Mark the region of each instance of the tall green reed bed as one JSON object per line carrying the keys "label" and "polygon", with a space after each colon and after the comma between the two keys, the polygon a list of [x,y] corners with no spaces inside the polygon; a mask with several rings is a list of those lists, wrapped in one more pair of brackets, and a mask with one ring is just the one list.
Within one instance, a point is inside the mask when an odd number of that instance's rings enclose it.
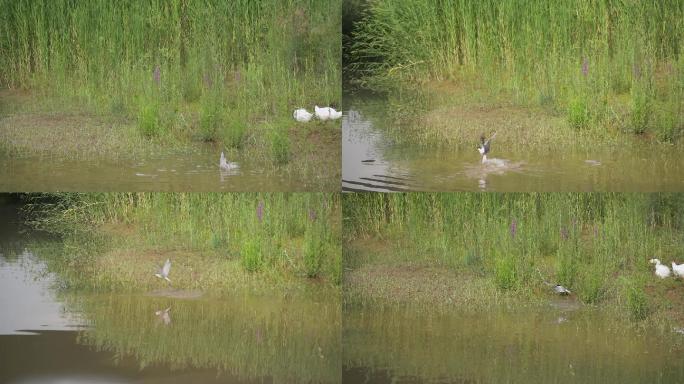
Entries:
{"label": "tall green reed bed", "polygon": [[[516,292],[528,297],[549,294],[550,289],[545,283],[561,284],[570,288],[582,302],[589,304],[615,303],[637,319],[644,319],[652,310],[670,307],[664,300],[667,292],[679,292],[682,288],[681,281],[657,279],[648,260],[654,257],[669,265],[670,261],[684,262],[684,196],[677,194],[481,194],[361,194],[344,196],[345,262],[352,268],[366,264],[415,265],[439,266],[465,276],[478,276],[490,281],[502,292]],[[375,253],[358,249],[364,238],[380,239],[388,244],[389,250]]]}
{"label": "tall green reed bed", "polygon": [[[246,144],[253,144],[263,136],[266,148],[278,146],[292,124],[291,115],[293,107],[340,103],[340,4],[339,0],[233,1],[199,0],[93,1],[1,0],[0,8],[0,87],[25,88],[68,104],[77,104],[101,114],[123,116],[136,121],[138,133],[144,137],[169,141],[178,138],[217,142],[228,148],[239,148]],[[278,142],[267,146],[271,137]]]}
{"label": "tall green reed bed", "polygon": [[172,260],[172,286],[179,287],[220,290],[257,281],[264,283],[323,281],[335,286],[339,282],[341,271],[339,220],[339,198],[333,194],[232,194],[210,193],[201,194],[163,193],[140,194],[136,193],[106,193],[102,194],[57,194],[30,196],[25,211],[35,227],[61,235],[65,248],[56,259],[63,268],[75,271],[73,285],[101,289],[130,289],[159,287],[159,281],[152,276],[167,257]]}
{"label": "tall green reed bed", "polygon": [[654,133],[660,141],[676,141],[684,130],[684,59],[681,54],[684,44],[684,4],[677,0],[667,0],[658,2],[579,0],[554,2],[509,0],[499,1],[446,0],[408,2],[381,0],[348,4],[358,8],[356,19],[351,39],[346,43],[347,75],[362,85],[374,89],[415,88],[419,83],[449,81],[466,90],[465,94],[487,93],[491,98],[525,106],[543,106],[565,115],[568,124],[577,131],[585,131],[597,126],[602,130],[619,130],[636,134]]}

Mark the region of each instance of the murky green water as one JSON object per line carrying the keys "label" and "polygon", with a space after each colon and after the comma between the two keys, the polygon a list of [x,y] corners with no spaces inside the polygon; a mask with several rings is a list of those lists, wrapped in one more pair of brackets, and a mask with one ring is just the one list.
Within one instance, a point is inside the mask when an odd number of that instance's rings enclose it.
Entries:
{"label": "murky green water", "polygon": [[[183,192],[196,191],[303,191],[331,189],[336,182],[331,180],[307,179],[284,171],[275,167],[266,168],[250,159],[228,159],[238,163],[239,169],[224,172],[218,167],[219,154],[214,152],[198,152],[184,155],[176,155],[137,161],[127,160],[98,161],[73,160],[61,158],[49,159],[36,157],[14,158],[0,158],[0,191],[32,191],[39,192],[62,191],[175,191]],[[327,173],[332,177],[337,173],[331,171]]]}
{"label": "murky green water", "polygon": [[[205,295],[153,292],[142,294],[100,294],[65,291],[56,276],[49,272],[39,253],[31,249],[36,237],[18,225],[10,208],[2,206],[0,232],[0,369],[0,382],[29,383],[81,382],[86,383],[173,383],[177,382],[238,383],[264,382],[285,383],[338,383],[341,376],[341,312],[339,299],[328,292],[306,292],[284,296],[258,296],[237,292],[229,297],[212,297]],[[43,239],[40,249],[46,249]]]}
{"label": "murky green water", "polygon": [[663,337],[656,332],[642,331],[626,328],[622,323],[596,310],[575,309],[570,306],[550,305],[548,309],[534,312],[464,313],[456,310],[452,313],[437,313],[425,310],[412,310],[404,308],[350,307],[344,309],[343,344],[343,382],[348,383],[679,383],[684,382],[684,335],[674,334],[670,337]]}
{"label": "murky green water", "polygon": [[483,165],[476,149],[477,138],[473,138],[473,148],[470,152],[447,149],[430,149],[398,145],[385,135],[388,123],[385,118],[388,106],[384,100],[351,96],[344,99],[346,104],[343,120],[343,151],[342,188],[346,191],[498,191],[506,192],[521,191],[638,191],[642,192],[663,191],[681,191],[684,187],[684,161],[678,148],[664,145],[642,144],[628,148],[618,146],[612,150],[543,152],[533,149],[522,152],[511,151],[493,143],[490,158],[500,159],[499,164]]}

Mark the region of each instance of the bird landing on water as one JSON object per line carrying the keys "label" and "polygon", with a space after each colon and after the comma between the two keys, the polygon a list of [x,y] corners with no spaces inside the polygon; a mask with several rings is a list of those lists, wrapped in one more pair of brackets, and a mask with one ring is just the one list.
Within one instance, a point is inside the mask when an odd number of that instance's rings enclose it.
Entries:
{"label": "bird landing on water", "polygon": [[487,155],[490,151],[490,145],[491,141],[495,138],[497,133],[496,132],[488,139],[487,140],[483,132],[480,137],[480,143],[477,149],[480,154],[481,154],[482,158],[482,163],[486,163],[487,161]]}
{"label": "bird landing on water", "polygon": [[154,275],[158,278],[167,280],[168,282],[172,282],[171,281],[168,277],[170,271],[171,265],[170,259],[167,259],[163,266],[160,268],[159,272]]}

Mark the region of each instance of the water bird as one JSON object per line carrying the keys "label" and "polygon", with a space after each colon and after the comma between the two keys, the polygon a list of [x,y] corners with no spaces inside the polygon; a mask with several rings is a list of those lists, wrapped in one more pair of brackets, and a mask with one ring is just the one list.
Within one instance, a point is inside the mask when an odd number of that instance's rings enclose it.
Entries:
{"label": "water bird", "polygon": [[324,121],[331,119],[331,108],[327,107],[320,108],[316,105],[314,108],[314,111],[315,115],[319,120]]}
{"label": "water bird", "polygon": [[309,112],[305,109],[303,108],[299,108],[301,109],[297,109],[293,112],[293,116],[296,121],[301,122],[308,122],[312,119],[313,115],[313,114]]}
{"label": "water bird", "polygon": [[240,166],[236,163],[227,161],[225,156],[223,152],[221,152],[219,164],[220,169],[228,171],[237,169]]}
{"label": "water bird", "polygon": [[649,262],[653,264],[655,264],[655,274],[662,279],[669,277],[671,273],[670,269],[666,266],[661,264],[661,263],[659,259],[650,259]]}
{"label": "water bird", "polygon": [[478,147],[478,152],[481,154],[482,158],[482,163],[486,163],[487,161],[487,155],[490,151],[490,147],[491,139],[492,141],[495,137],[497,133],[496,132],[488,139],[486,139],[483,132],[480,138],[480,144]]}
{"label": "water bird", "polygon": [[172,282],[171,281],[168,277],[170,271],[171,265],[170,259],[167,259],[163,266],[160,268],[159,272],[155,274],[156,277],[167,280],[168,282]]}
{"label": "water bird", "polygon": [[553,287],[554,292],[560,295],[568,295],[572,292],[568,290],[568,289],[561,285],[557,284]]}
{"label": "water bird", "polygon": [[684,278],[684,264],[677,264],[673,261],[671,264],[672,266],[672,270],[676,276],[683,278]]}
{"label": "water bird", "polygon": [[171,318],[169,312],[171,308],[172,307],[169,307],[163,310],[156,310],[155,314],[164,324],[165,325],[169,325],[171,322]]}

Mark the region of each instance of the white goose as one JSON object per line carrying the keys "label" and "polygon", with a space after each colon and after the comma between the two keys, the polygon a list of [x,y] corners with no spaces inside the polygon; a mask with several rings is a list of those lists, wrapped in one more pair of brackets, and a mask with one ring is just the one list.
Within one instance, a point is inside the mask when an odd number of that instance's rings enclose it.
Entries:
{"label": "white goose", "polygon": [[240,166],[236,163],[227,161],[225,156],[223,152],[221,152],[219,164],[220,169],[223,170],[228,171],[237,169]]}
{"label": "white goose", "polygon": [[661,264],[660,260],[658,259],[652,259],[648,261],[651,262],[649,263],[655,264],[655,274],[662,279],[669,277],[671,273],[670,269],[666,266]]}
{"label": "white goose", "polygon": [[336,120],[342,117],[342,111],[336,111],[334,108],[330,107],[329,107],[330,113],[330,119],[332,120]]}
{"label": "white goose", "polygon": [[684,264],[679,264],[679,265],[674,262],[672,262],[672,270],[676,276],[679,276],[680,278],[684,278]]}
{"label": "white goose", "polygon": [[312,119],[313,115],[313,114],[309,112],[305,109],[303,108],[299,108],[301,109],[297,109],[293,112],[293,116],[296,121],[301,122],[308,122]]}
{"label": "white goose", "polygon": [[316,117],[321,121],[325,121],[331,118],[331,111],[329,107],[318,108],[317,104],[314,108],[314,112]]}

